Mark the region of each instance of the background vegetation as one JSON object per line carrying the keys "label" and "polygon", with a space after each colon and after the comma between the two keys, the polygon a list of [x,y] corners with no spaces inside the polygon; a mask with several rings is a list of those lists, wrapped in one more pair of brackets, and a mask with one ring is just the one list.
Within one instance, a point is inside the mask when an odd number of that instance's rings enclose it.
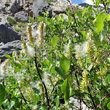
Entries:
{"label": "background vegetation", "polygon": [[[65,20],[63,16],[58,15],[49,19],[48,12],[44,13],[44,17],[39,17],[35,20],[31,18],[30,19],[31,24],[28,25],[27,33],[28,35],[28,42],[22,40],[22,49],[19,53],[13,52],[12,56],[6,55],[8,59],[1,63],[0,89],[0,105],[1,109],[6,110],[35,110],[33,109],[42,110],[66,110],[73,107],[74,103],[70,101],[70,97],[75,97],[85,104],[89,109],[100,110],[109,110],[110,108],[110,55],[110,16],[107,12],[107,9],[110,3],[108,0],[97,0],[93,3],[97,5],[97,9],[89,7],[85,8],[81,11],[74,12],[72,8],[67,10],[68,20]],[[36,28],[32,28],[36,21],[39,22],[39,26]],[[104,4],[104,9],[99,8],[100,3]],[[81,102],[79,105],[80,110],[82,110]]]}

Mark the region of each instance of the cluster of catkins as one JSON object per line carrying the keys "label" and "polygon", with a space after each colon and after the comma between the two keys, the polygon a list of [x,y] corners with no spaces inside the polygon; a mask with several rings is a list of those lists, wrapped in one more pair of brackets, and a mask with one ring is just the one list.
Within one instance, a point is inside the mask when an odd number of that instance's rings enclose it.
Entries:
{"label": "cluster of catkins", "polygon": [[32,24],[28,25],[27,33],[28,31],[28,38],[29,42],[23,42],[22,49],[23,47],[23,52],[27,55],[31,57],[33,57],[35,55],[35,51],[37,51],[34,49],[38,49],[41,48],[42,44],[44,40],[45,33],[44,29],[45,31],[45,24],[42,22],[40,22],[38,28],[36,32],[36,30],[32,30],[32,25],[30,25]]}
{"label": "cluster of catkins", "polygon": [[[80,83],[80,88],[82,92],[83,92],[86,87],[87,89],[87,86],[89,78],[88,76],[90,75],[90,71],[92,68],[93,67],[97,67],[95,66],[100,65],[102,60],[101,59],[100,52],[97,46],[94,42],[94,41],[91,36],[92,35],[88,35],[88,36],[85,42],[80,43],[75,45],[75,50],[77,62],[81,69],[83,70],[82,75],[82,79]],[[101,67],[100,70],[96,71],[99,77],[97,78],[101,78],[104,74],[105,75],[107,71],[107,67],[105,66],[103,67]],[[90,66],[91,68],[89,71]]]}
{"label": "cluster of catkins", "polygon": [[[28,42],[26,42],[24,41],[22,45],[21,55],[23,53],[28,56],[30,57],[34,57],[35,53],[38,50],[36,49],[40,49],[44,40],[45,33],[44,29],[45,31],[45,24],[42,22],[40,22],[38,28],[39,29],[33,30],[32,29],[32,24],[28,25],[27,31],[28,35]],[[16,75],[17,77],[17,81],[19,85],[21,88],[22,93],[30,99],[30,101],[32,101],[34,97],[33,90],[31,86],[24,81],[24,77],[23,74],[22,74],[18,72],[13,71],[14,69],[13,65],[12,65],[8,62],[11,60],[7,59],[2,63],[1,62],[0,69],[0,79],[2,76],[2,78],[6,77],[11,68],[12,74],[12,75]],[[13,57],[13,61],[19,63],[21,65],[20,61],[17,60],[20,58],[17,58],[18,56],[17,57],[15,53],[14,55],[16,58],[15,60]],[[14,74],[15,73],[17,74]]]}

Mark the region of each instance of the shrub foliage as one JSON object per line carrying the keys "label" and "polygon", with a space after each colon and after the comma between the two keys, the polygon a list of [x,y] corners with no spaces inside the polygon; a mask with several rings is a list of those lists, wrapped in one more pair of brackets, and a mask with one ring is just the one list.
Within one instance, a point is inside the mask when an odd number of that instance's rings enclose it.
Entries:
{"label": "shrub foliage", "polygon": [[[0,86],[0,105],[1,109],[8,110],[35,110],[33,109],[42,110],[66,110],[73,107],[74,103],[70,101],[71,97],[75,97],[86,105],[89,109],[100,110],[109,110],[110,108],[110,62],[110,28],[109,30],[110,22],[110,16],[107,9],[110,3],[109,0],[97,0],[93,2],[95,3],[97,8],[89,7],[83,8],[83,10],[75,11],[71,8],[72,9],[67,9],[68,20],[65,20],[62,15],[58,15],[49,19],[48,12],[44,13],[44,17],[38,17],[36,21],[30,18],[30,23],[27,29],[28,41],[22,41],[22,49],[19,53],[13,52],[12,56],[6,55],[8,59],[1,63]],[[37,22],[35,21],[39,22],[39,26],[37,28],[33,26]],[[104,6],[103,9],[98,7],[101,2]],[[83,107],[79,104],[80,110]]]}

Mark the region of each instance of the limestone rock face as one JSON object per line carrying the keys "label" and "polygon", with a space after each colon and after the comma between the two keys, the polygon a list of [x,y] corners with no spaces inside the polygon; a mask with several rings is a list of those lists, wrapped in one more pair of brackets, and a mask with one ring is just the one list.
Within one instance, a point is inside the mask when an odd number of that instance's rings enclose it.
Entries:
{"label": "limestone rock face", "polygon": [[15,20],[18,22],[28,22],[28,13],[24,11],[21,11],[15,14]]}
{"label": "limestone rock face", "polygon": [[15,31],[13,30],[9,24],[5,22],[6,23],[0,22],[0,42],[6,43],[12,41],[17,40],[21,40],[21,36]]}

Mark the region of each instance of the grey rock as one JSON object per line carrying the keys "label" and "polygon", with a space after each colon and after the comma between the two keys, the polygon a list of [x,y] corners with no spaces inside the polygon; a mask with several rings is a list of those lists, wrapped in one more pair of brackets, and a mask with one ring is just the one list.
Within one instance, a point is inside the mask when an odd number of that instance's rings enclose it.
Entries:
{"label": "grey rock", "polygon": [[[52,6],[51,4],[52,14],[53,16],[61,14],[65,14],[64,15],[67,20],[66,14],[66,10],[67,8],[71,8],[70,4],[68,2],[64,1],[56,1],[58,2],[53,2]],[[72,6],[74,11],[81,10],[82,8],[82,7],[76,4],[72,4]]]}
{"label": "grey rock", "polygon": [[[69,110],[80,110],[80,104],[80,100],[77,99],[73,97],[70,97],[70,99],[69,103],[73,104],[73,107],[68,109]],[[81,110],[93,110],[89,108],[82,102],[81,103],[81,107],[82,109]]]}
{"label": "grey rock", "polygon": [[11,2],[10,7],[7,9],[13,14],[14,14],[22,10],[23,9],[23,5],[20,5],[19,1],[18,3],[17,0],[13,0],[13,2]]}
{"label": "grey rock", "polygon": [[24,11],[19,11],[21,12],[17,12],[14,17],[16,18],[14,19],[18,22],[28,22],[28,13]]}
{"label": "grey rock", "polygon": [[23,5],[23,7],[24,11],[28,13],[29,16],[33,17],[33,15],[32,6],[33,2],[29,1],[27,2]]}
{"label": "grey rock", "polygon": [[44,0],[35,0],[33,3],[32,9],[35,16],[37,19],[38,14],[39,15],[43,16],[43,13],[41,12],[45,12],[48,11],[49,13],[49,17],[52,17],[52,11],[48,3]]}
{"label": "grey rock", "polygon": [[14,40],[16,41],[9,42],[5,44],[2,44],[2,46],[0,46],[0,58],[3,62],[6,58],[5,56],[6,54],[10,55],[14,52],[12,51],[17,51],[21,50],[21,41],[19,40]]}
{"label": "grey rock", "polygon": [[58,0],[57,2],[54,2],[51,6],[52,10],[52,14],[53,13],[57,14],[66,13],[66,8],[70,7],[69,6],[68,2],[62,1],[59,2]]}
{"label": "grey rock", "polygon": [[14,31],[9,24],[5,22],[6,23],[0,22],[0,42],[6,43],[12,41],[17,40],[21,40],[21,37],[18,32]]}

